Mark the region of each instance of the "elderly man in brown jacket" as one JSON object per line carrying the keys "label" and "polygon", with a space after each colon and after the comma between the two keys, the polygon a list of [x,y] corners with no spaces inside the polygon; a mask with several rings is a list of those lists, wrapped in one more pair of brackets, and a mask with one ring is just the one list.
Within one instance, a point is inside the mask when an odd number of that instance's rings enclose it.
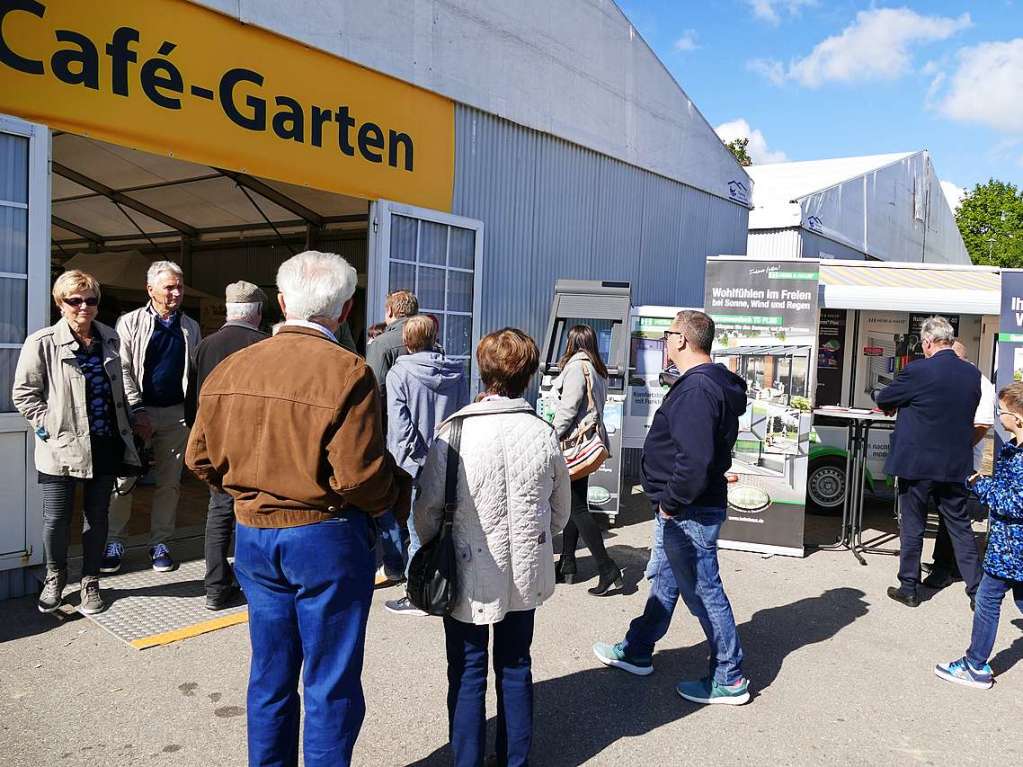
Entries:
{"label": "elderly man in brown jacket", "polygon": [[233,496],[237,519],[235,572],[248,601],[252,654],[247,705],[249,764],[293,764],[297,761],[300,702],[297,687],[301,671],[305,699],[304,756],[307,767],[348,765],[366,711],[360,677],[375,566],[370,516],[396,506],[407,514],[411,482],[385,449],[376,380],[361,358],[339,346],[333,335],[350,312],[357,274],[340,256],[309,251],[290,258],[278,270],[279,301],[287,320],[276,336],[232,354],[209,375],[200,391],[198,412],[186,453],[187,465],[197,476]]}

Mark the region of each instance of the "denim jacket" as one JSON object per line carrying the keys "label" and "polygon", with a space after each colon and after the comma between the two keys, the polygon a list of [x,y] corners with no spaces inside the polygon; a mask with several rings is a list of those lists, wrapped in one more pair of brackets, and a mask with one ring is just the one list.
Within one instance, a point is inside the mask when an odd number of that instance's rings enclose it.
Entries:
{"label": "denim jacket", "polygon": [[1000,451],[993,477],[981,477],[974,482],[972,489],[979,499],[990,511],[988,546],[983,565],[986,573],[1002,579],[1023,582],[1023,447],[1007,442]]}

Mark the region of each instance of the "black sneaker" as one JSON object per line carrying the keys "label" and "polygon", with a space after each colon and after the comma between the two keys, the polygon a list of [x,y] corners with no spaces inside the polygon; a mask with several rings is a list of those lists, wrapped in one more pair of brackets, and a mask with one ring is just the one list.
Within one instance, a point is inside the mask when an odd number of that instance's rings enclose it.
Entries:
{"label": "black sneaker", "polygon": [[115,542],[107,543],[104,553],[99,572],[108,574],[118,572],[121,567],[124,550],[123,544]]}
{"label": "black sneaker", "polygon": [[61,605],[63,591],[67,581],[67,570],[54,570],[48,569],[42,590],[37,601],[37,606],[41,613],[54,613]]}
{"label": "black sneaker", "polygon": [[405,615],[419,617],[425,617],[427,613],[414,606],[406,596],[399,599],[386,601],[384,607],[389,611],[395,614]]}

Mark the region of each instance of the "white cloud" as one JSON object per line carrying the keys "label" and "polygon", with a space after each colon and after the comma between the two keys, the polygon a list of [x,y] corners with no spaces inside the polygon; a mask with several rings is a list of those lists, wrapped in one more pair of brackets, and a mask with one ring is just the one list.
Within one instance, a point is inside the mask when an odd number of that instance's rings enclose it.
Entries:
{"label": "white cloud", "polygon": [[740,118],[724,123],[714,128],[723,142],[728,143],[736,139],[749,138],[747,149],[753,164],[761,164],[783,162],[787,160],[786,154],[782,151],[776,151],[769,148],[765,137],[759,129],[753,129],[745,119]]}
{"label": "white cloud", "polygon": [[755,17],[775,25],[779,25],[783,13],[792,16],[798,15],[802,8],[817,5],[817,0],[747,0]]}
{"label": "white cloud", "polygon": [[960,50],[958,57],[958,69],[947,79],[948,89],[940,103],[941,114],[958,121],[983,123],[1009,136],[1023,136],[1023,103],[1020,98],[1023,93],[1023,37],[1005,42],[988,42]]}
{"label": "white cloud", "polygon": [[688,52],[693,51],[699,48],[696,38],[696,31],[692,29],[686,29],[681,37],[674,42],[673,47],[676,52]]}
{"label": "white cloud", "polygon": [[746,66],[748,70],[758,74],[762,76],[774,85],[783,85],[786,79],[786,74],[785,67],[780,61],[760,58],[748,61]]}
{"label": "white cloud", "polygon": [[940,183],[941,188],[950,207],[954,212],[957,210],[966,194],[967,190],[949,181],[941,180]]}
{"label": "white cloud", "polygon": [[776,83],[782,79],[795,81],[806,87],[817,88],[827,82],[851,82],[881,79],[894,79],[906,73],[912,65],[911,49],[915,46],[946,39],[973,25],[969,14],[965,13],[957,18],[922,15],[908,8],[882,8],[858,12],[855,21],[838,34],[827,38],[815,46],[807,56],[791,61],[786,68],[776,60],[750,61],[750,66]]}

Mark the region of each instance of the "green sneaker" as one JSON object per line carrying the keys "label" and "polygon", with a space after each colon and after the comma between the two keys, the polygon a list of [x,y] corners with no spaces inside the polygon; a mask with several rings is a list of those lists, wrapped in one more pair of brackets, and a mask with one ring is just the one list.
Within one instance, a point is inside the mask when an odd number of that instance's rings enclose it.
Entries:
{"label": "green sneaker", "polygon": [[676,686],[676,690],[681,697],[692,702],[703,704],[743,705],[751,699],[748,680],[744,678],[734,685],[729,686],[721,685],[709,677],[696,681],[683,681]]}
{"label": "green sneaker", "polygon": [[604,643],[597,643],[593,645],[594,653],[599,661],[609,667],[619,668],[635,675],[644,676],[651,674],[653,670],[651,657],[627,656],[624,650],[623,643],[619,643],[612,645]]}

